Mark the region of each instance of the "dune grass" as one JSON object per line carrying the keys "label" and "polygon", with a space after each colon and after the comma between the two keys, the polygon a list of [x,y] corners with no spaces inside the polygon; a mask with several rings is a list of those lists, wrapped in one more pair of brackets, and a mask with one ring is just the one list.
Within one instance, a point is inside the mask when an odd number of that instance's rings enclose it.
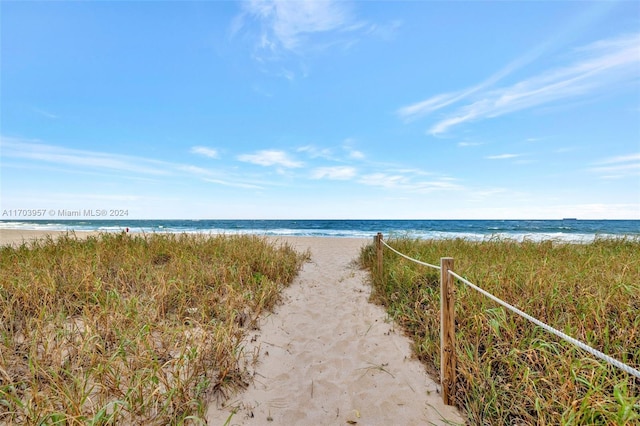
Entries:
{"label": "dune grass", "polygon": [[[623,425],[640,424],[640,380],[593,358],[587,353],[557,338],[458,282],[456,286],[457,390],[456,404],[464,411],[472,425]],[[589,244],[573,244],[549,241],[537,242],[493,239],[481,242],[461,240],[414,240],[407,238],[392,238],[386,242],[401,252],[425,262],[439,264],[440,257],[454,257],[456,272],[493,294],[544,322],[635,368],[640,370],[640,238],[599,239]],[[416,354],[433,374],[439,377],[440,351],[439,320],[439,271],[414,264],[385,249],[383,275],[373,278],[373,299],[385,306],[392,317],[399,322],[413,339]],[[369,245],[361,252],[361,261],[367,268],[375,269],[375,249]]]}
{"label": "dune grass", "polygon": [[242,338],[255,323],[257,315],[275,305],[281,289],[292,281],[308,254],[299,254],[286,244],[276,245],[255,236],[215,236],[163,234],[135,235],[106,233],[80,240],[72,234],[0,249],[0,424],[202,424],[208,401],[246,384],[245,372],[239,362]]}

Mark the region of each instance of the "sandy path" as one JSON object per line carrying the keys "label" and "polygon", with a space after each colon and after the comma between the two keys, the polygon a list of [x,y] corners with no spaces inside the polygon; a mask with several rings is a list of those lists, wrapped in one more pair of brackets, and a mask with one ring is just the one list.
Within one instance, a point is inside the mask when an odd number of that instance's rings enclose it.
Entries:
{"label": "sandy path", "polygon": [[209,425],[222,425],[230,418],[229,425],[342,425],[349,424],[368,425],[418,425],[464,423],[456,409],[443,405],[437,384],[427,376],[422,365],[412,357],[409,340],[389,322],[383,308],[367,302],[371,287],[365,284],[367,275],[352,264],[365,240],[324,238],[282,238],[301,250],[311,249],[312,256],[292,285],[285,290],[283,296],[284,303],[276,308],[275,312],[262,320],[260,330],[251,334],[243,352],[251,359],[259,353],[254,373],[254,381],[247,390],[231,398],[222,409],[211,405],[208,414]]}

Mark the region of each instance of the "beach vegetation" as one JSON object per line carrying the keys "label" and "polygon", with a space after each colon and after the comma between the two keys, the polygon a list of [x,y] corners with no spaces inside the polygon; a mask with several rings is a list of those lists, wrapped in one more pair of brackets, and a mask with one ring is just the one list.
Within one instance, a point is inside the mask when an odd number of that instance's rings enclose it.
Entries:
{"label": "beach vegetation", "polygon": [[146,424],[204,424],[208,403],[246,385],[248,378],[241,362],[243,339],[256,324],[257,317],[274,306],[283,287],[292,281],[309,254],[295,252],[291,246],[253,236],[166,234],[132,235],[124,233],[103,233],[79,239],[72,233],[0,248],[0,424]]}
{"label": "beach vegetation", "polygon": [[[457,370],[456,403],[466,415],[470,424],[567,425],[623,425],[640,424],[640,379],[629,374],[552,335],[456,280],[455,311]],[[388,239],[387,243],[402,253],[425,262],[439,264],[440,257],[454,257],[454,271],[485,290],[551,326],[636,369],[640,369],[640,238],[596,238],[593,242],[577,244],[554,241],[518,241],[493,238],[478,242],[461,239],[439,240],[420,240],[401,237]],[[382,275],[376,275],[376,254],[372,244],[361,251],[361,263],[372,271],[372,300],[385,306],[392,318],[398,322],[412,339],[415,353],[434,377],[440,376],[440,306],[439,271],[409,261],[385,249]]]}

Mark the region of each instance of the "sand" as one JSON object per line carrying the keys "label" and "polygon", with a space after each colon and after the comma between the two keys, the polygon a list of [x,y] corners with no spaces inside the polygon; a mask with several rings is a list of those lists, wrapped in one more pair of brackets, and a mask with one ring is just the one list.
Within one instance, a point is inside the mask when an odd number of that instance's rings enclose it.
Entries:
{"label": "sand", "polygon": [[[11,245],[15,246],[27,241],[27,243],[33,240],[40,239],[50,236],[54,238],[67,233],[67,231],[49,231],[31,230],[9,229],[0,229],[0,246]],[[74,231],[75,235],[80,238],[90,235],[97,235],[99,232],[87,231]]]}
{"label": "sand", "polygon": [[443,404],[438,385],[427,375],[423,366],[412,356],[410,340],[389,320],[383,308],[369,303],[370,287],[367,283],[368,275],[354,264],[360,249],[368,240],[336,238],[281,238],[301,250],[311,249],[312,257],[292,284],[283,292],[283,303],[261,321],[260,330],[249,335],[243,352],[250,367],[257,358],[253,371],[254,380],[247,390],[230,398],[224,407],[211,406],[208,415],[209,425],[223,425],[230,418],[229,425],[343,425],[347,424],[370,425],[416,425],[465,423],[457,410]]}
{"label": "sand", "polygon": [[[412,356],[410,340],[389,320],[383,308],[368,302],[370,291],[366,272],[358,269],[354,262],[361,248],[369,240],[338,238],[309,238],[283,237],[276,240],[289,242],[298,250],[311,250],[311,261],[305,264],[300,274],[283,293],[283,301],[273,312],[261,318],[259,330],[249,333],[241,354],[253,378],[247,390],[231,396],[223,403],[211,403],[207,413],[208,425],[426,425],[465,424],[456,408],[443,405],[438,384],[427,375],[423,366]],[[13,230],[4,230],[0,231],[0,245],[17,244],[47,235],[56,236],[60,232]],[[91,234],[78,232],[79,237]]]}

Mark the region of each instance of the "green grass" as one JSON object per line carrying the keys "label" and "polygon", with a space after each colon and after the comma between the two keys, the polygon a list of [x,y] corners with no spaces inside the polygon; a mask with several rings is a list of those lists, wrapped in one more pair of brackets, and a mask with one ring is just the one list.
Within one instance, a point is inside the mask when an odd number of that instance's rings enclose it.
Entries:
{"label": "green grass", "polygon": [[0,424],[186,424],[202,424],[208,402],[246,384],[245,373],[239,362],[242,340],[261,312],[272,308],[282,288],[292,281],[309,254],[299,254],[286,244],[276,245],[254,236],[209,236],[164,234],[134,235],[117,233],[79,239],[72,234],[0,249]]}
{"label": "green grass", "polygon": [[[466,414],[471,424],[566,425],[623,425],[640,424],[640,380],[600,361],[505,309],[461,283],[456,281],[457,394],[456,403]],[[438,264],[441,257],[455,257],[455,271],[475,284],[542,321],[635,368],[640,370],[640,238],[599,239],[589,244],[573,244],[557,242],[519,242],[495,239],[477,243],[460,239],[439,241],[393,238],[386,242],[401,252],[425,262]],[[373,276],[373,300],[384,305],[392,317],[413,337],[415,352],[430,372],[439,377],[440,354],[439,317],[439,271],[414,264],[385,249],[383,277]],[[375,250],[369,245],[361,253],[362,264],[371,269],[375,268]]]}

